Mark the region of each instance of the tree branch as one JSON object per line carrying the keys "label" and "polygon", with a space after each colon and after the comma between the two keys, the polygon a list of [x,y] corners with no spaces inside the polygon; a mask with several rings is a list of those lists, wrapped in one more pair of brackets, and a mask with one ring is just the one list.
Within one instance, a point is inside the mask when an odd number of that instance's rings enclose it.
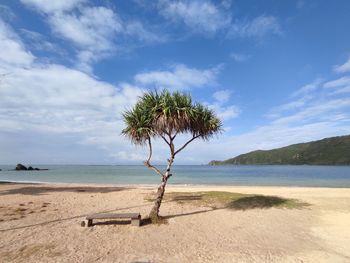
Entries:
{"label": "tree branch", "polygon": [[175,150],[174,156],[181,151],[190,143],[197,138],[201,136],[201,134],[200,134],[196,136],[191,137],[193,138],[188,141],[180,148],[176,151]]}
{"label": "tree branch", "polygon": [[151,159],[152,155],[152,148],[151,139],[149,136],[148,140],[149,150],[149,156],[146,162],[149,163]]}
{"label": "tree branch", "polygon": [[149,156],[147,160],[145,162],[144,160],[144,165],[149,168],[152,169],[161,176],[163,177],[164,175],[161,171],[151,164],[150,162],[152,155],[152,149],[151,138],[148,138],[149,150]]}
{"label": "tree branch", "polygon": [[176,137],[178,133],[176,132],[172,138],[171,136],[171,140],[174,140]]}
{"label": "tree branch", "polygon": [[170,148],[170,142],[162,135],[160,135],[161,137],[168,145]]}

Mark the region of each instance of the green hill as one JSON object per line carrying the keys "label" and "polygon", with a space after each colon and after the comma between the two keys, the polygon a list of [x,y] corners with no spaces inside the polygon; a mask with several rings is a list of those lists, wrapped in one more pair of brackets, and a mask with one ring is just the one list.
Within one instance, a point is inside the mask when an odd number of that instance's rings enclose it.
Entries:
{"label": "green hill", "polygon": [[260,150],[254,151],[223,161],[211,161],[208,165],[242,165],[265,164],[288,164],[299,165],[303,164],[322,165],[350,165],[350,135],[344,136],[326,138],[321,140],[304,143],[296,144],[280,148],[269,150]]}

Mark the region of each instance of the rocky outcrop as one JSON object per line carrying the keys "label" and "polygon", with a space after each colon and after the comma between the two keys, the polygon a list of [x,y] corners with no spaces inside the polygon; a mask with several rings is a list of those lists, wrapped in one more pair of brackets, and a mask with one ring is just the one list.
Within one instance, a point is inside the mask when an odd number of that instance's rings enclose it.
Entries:
{"label": "rocky outcrop", "polygon": [[34,168],[31,166],[28,167],[28,168],[25,166],[21,164],[17,164],[16,168],[14,169],[17,171],[40,171],[47,170],[49,169],[44,169]]}
{"label": "rocky outcrop", "polygon": [[29,166],[28,169],[29,171],[33,171],[33,170],[37,171],[42,170],[48,170],[46,169],[33,168],[32,166]]}
{"label": "rocky outcrop", "polygon": [[18,171],[28,170],[27,167],[21,164],[17,164],[16,168],[14,169]]}

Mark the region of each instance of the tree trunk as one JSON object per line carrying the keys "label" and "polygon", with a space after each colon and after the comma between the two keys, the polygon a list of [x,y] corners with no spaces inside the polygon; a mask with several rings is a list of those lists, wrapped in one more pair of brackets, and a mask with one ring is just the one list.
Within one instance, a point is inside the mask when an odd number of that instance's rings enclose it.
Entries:
{"label": "tree trunk", "polygon": [[162,177],[162,181],[158,188],[157,193],[156,199],[152,209],[149,216],[151,219],[155,219],[159,218],[159,212],[160,208],[163,198],[165,191],[165,189],[167,182],[171,175],[170,173],[170,169],[174,159],[172,156],[172,158],[168,160],[168,164],[167,169],[165,173]]}
{"label": "tree trunk", "polygon": [[162,179],[162,183],[160,184],[158,188],[157,193],[156,199],[152,209],[150,213],[150,217],[151,219],[155,219],[159,217],[159,211],[162,201],[165,192],[165,188],[168,178],[165,178],[165,175]]}

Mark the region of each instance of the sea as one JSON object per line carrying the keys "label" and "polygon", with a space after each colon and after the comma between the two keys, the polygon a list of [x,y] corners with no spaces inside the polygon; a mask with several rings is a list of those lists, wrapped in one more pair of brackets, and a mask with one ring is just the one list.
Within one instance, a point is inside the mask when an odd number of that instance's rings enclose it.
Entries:
{"label": "sea", "polygon": [[[350,166],[325,166],[303,165],[239,165],[219,166],[197,165],[174,165],[172,172],[172,176],[167,183],[171,184],[180,185],[219,185],[242,186],[289,186],[312,187],[350,187]],[[141,165],[38,165],[31,166],[41,168],[50,169],[46,171],[13,171],[15,165],[0,165],[0,181],[12,182],[65,183],[98,184],[125,185],[151,185],[158,184],[160,180],[159,176],[149,169]],[[159,166],[160,169],[164,169],[164,166]]]}

